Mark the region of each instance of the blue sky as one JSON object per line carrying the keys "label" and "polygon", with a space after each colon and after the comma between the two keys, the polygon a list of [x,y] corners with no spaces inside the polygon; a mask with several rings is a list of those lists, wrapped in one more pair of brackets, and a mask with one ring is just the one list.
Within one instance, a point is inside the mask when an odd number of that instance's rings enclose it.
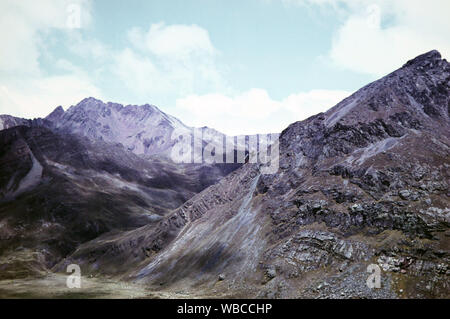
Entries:
{"label": "blue sky", "polygon": [[177,116],[188,125],[213,127],[230,134],[280,131],[293,122],[328,109],[355,90],[399,67],[409,59],[432,49],[438,49],[446,58],[450,50],[448,13],[450,9],[449,1],[433,0],[425,2],[418,0],[375,1],[357,0],[188,0],[143,1],[139,0],[52,0],[30,1],[1,0],[0,9],[0,35],[4,46],[0,52],[0,112],[29,118],[45,116],[58,105],[67,108],[87,96],[128,104],[155,104],[168,113]]}

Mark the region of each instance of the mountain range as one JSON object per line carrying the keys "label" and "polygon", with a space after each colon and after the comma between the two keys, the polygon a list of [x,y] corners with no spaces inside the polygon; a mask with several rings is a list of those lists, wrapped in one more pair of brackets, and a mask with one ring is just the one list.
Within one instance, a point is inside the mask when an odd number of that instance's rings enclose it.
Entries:
{"label": "mountain range", "polygon": [[[277,142],[279,169],[276,174],[264,174],[264,163],[224,164],[176,164],[167,156],[180,140],[172,136],[175,130],[190,132],[191,128],[153,106],[124,106],[89,98],[65,111],[60,107],[44,119],[28,120],[0,116],[0,214],[0,277],[4,279],[44,276],[50,272],[63,273],[69,264],[79,264],[84,275],[142,285],[151,291],[199,297],[290,298],[450,298],[450,188],[450,64],[436,51],[430,51],[409,61],[401,68],[359,90],[326,112],[292,124],[281,133]],[[380,288],[371,288],[367,283],[369,266],[380,267]],[[203,128],[212,141],[223,140],[226,136],[210,128]]]}

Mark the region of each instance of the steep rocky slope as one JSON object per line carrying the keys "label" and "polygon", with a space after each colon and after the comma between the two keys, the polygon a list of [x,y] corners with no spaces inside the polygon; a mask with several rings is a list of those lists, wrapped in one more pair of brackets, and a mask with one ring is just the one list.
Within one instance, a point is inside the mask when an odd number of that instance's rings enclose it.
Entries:
{"label": "steep rocky slope", "polygon": [[[82,245],[67,259],[54,268],[61,271],[67,263],[78,263],[86,273],[115,275],[119,278],[145,283],[157,290],[186,291],[200,295],[255,297],[331,297],[338,298],[361,297],[450,297],[450,204],[449,178],[450,156],[450,65],[435,50],[407,62],[401,69],[363,88],[328,111],[291,125],[280,135],[280,170],[274,175],[261,175],[261,165],[247,164],[191,199],[160,221],[116,236],[111,234]],[[382,268],[380,289],[370,289],[366,284],[368,264],[376,264]]]}

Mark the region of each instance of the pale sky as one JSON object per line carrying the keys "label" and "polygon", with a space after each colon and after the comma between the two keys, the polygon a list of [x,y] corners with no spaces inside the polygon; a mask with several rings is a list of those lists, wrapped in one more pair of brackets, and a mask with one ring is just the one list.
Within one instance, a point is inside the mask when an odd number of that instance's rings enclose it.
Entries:
{"label": "pale sky", "polygon": [[60,104],[66,109],[89,96],[125,104],[153,104],[191,126],[209,126],[228,134],[279,132],[292,123],[328,109],[359,88],[403,65],[406,61],[432,49],[438,49],[445,58],[450,57],[450,0],[381,0],[377,1],[355,0],[141,0],[0,0],[0,113],[29,118],[45,116]]}

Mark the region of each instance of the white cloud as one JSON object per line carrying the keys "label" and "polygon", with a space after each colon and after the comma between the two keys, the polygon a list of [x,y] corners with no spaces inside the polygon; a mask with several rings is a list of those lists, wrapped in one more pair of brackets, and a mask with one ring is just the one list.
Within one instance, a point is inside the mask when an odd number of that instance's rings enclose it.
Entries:
{"label": "white cloud", "polygon": [[66,39],[65,44],[71,52],[81,57],[86,59],[93,58],[97,62],[105,62],[106,60],[111,58],[111,51],[109,47],[102,42],[94,38],[87,37],[76,31],[72,31],[66,35]]}
{"label": "white cloud", "polygon": [[157,104],[163,101],[163,97],[168,95],[183,96],[197,92],[217,91],[224,88],[224,81],[218,66],[217,57],[219,53],[214,47],[210,39],[208,31],[196,25],[166,25],[161,23],[151,25],[147,32],[139,28],[134,28],[129,31],[128,36],[131,46],[115,54],[115,67],[114,71],[131,91],[143,98]]}
{"label": "white cloud", "polygon": [[[398,1],[391,12],[395,14],[395,22],[391,25],[384,27],[381,23],[382,15],[387,13],[387,6],[380,6],[379,11],[370,9],[359,13],[352,14],[336,34],[330,54],[331,59],[337,64],[346,68],[356,71],[373,74],[378,76],[386,74],[400,67],[408,60],[418,55],[436,48],[445,56],[450,56],[450,41],[448,37],[450,30],[450,19],[441,15],[441,11],[450,12],[450,3],[446,1],[441,3],[430,1],[426,3],[422,1]],[[434,10],[428,9],[434,5]]]}
{"label": "white cloud", "polygon": [[3,44],[0,54],[0,113],[5,113],[17,116],[30,117],[46,116],[55,107],[59,105],[67,106],[76,102],[89,95],[101,96],[99,91],[85,74],[66,61],[57,61],[55,66],[64,71],[64,75],[50,76],[44,73],[38,60],[45,51],[44,35],[55,29],[62,30],[69,34],[74,32],[69,22],[78,21],[71,19],[74,13],[79,15],[80,27],[88,27],[91,17],[89,0],[44,0],[40,1],[26,0],[1,0],[0,5],[0,38]]}
{"label": "white cloud", "polygon": [[216,54],[216,50],[211,42],[208,31],[196,25],[170,25],[166,26],[163,22],[156,24],[152,24],[147,33],[139,28],[133,28],[128,34],[131,41],[136,47],[147,50],[158,56],[174,58],[175,59],[185,59],[192,55],[204,55],[208,56]]}
{"label": "white cloud", "polygon": [[89,82],[89,79],[71,74],[67,75],[44,77],[30,80],[25,83],[4,84],[0,84],[0,114],[10,114],[21,117],[28,118],[34,118],[46,116],[58,106],[61,105],[66,108],[77,103],[88,96],[95,96],[101,98],[101,92]]}
{"label": "white cloud", "polygon": [[297,120],[302,120],[307,118],[318,113],[327,111],[327,110],[335,105],[351,94],[351,92],[340,90],[312,90],[312,91],[293,94],[287,97],[283,102],[284,107],[289,110],[295,114]]}
{"label": "white cloud", "polygon": [[[3,73],[24,72],[33,74],[37,74],[39,70],[37,59],[39,55],[36,41],[33,35],[34,33],[23,20],[17,19],[12,14],[11,16],[0,14],[0,38],[4,44],[0,52],[0,69]],[[15,32],[10,32],[11,28],[12,24]],[[1,7],[0,11],[3,11]]]}
{"label": "white cloud", "polygon": [[282,0],[285,4],[308,5],[314,5],[321,8],[328,7],[346,18],[335,34],[329,56],[332,62],[337,66],[357,72],[372,74],[378,76],[384,75],[400,67],[408,60],[433,49],[439,50],[444,57],[450,57],[450,20],[448,16],[450,9],[450,2],[446,0],[398,0],[394,1],[384,0],[375,1],[371,0]]}
{"label": "white cloud", "polygon": [[209,126],[230,135],[280,132],[293,122],[305,119],[316,114],[327,110],[349,95],[351,93],[344,91],[322,90],[315,90],[291,95],[281,101],[273,100],[264,89],[252,89],[239,95],[231,96],[220,94],[193,95],[177,100],[176,115],[180,116],[188,124],[194,126]]}
{"label": "white cloud", "polygon": [[42,40],[41,33],[53,28],[65,29],[71,13],[66,10],[70,4],[79,6],[82,25],[88,25],[90,20],[90,2],[86,0],[43,0],[39,1],[29,0],[2,0],[0,3],[0,38],[3,44],[0,53],[0,71],[5,72],[37,75],[40,71],[38,63],[40,45]]}
{"label": "white cloud", "polygon": [[149,58],[139,56],[131,49],[128,48],[117,54],[115,58],[117,63],[115,71],[125,82],[128,87],[140,93],[145,93],[150,88],[157,89],[158,86],[163,86],[167,85],[161,83],[165,80],[161,76],[157,68]]}

